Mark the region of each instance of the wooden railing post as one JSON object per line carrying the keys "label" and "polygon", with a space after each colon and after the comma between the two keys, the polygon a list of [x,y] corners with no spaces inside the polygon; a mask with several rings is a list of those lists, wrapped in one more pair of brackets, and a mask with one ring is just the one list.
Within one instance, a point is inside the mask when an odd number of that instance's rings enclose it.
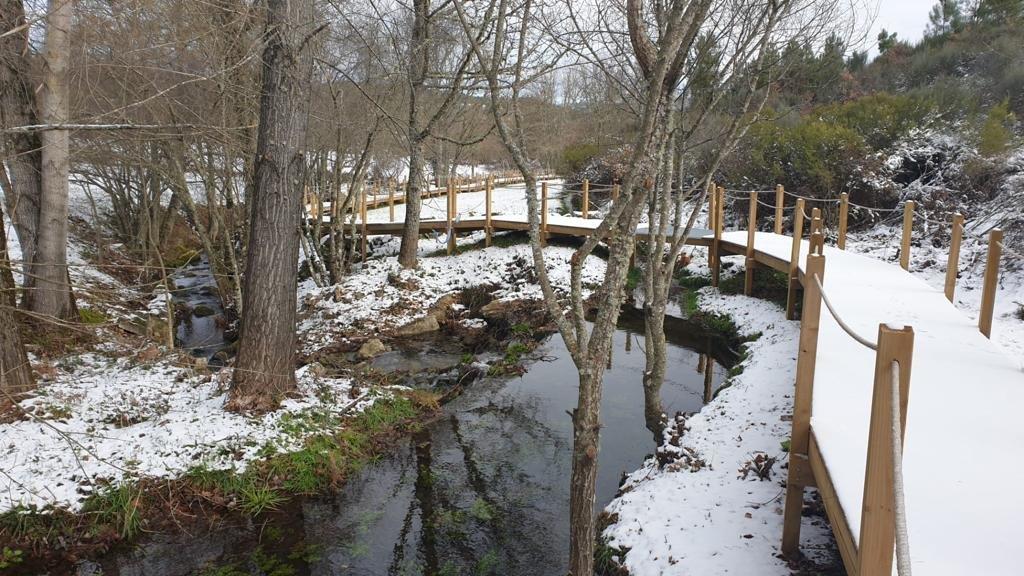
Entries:
{"label": "wooden railing post", "polygon": [[849,194],[844,192],[840,194],[840,203],[837,246],[842,250],[845,250],[848,223],[849,203]]}
{"label": "wooden railing post", "polygon": [[366,262],[368,249],[367,228],[367,200],[368,188],[364,185],[362,189],[360,210],[361,228],[361,248],[362,260]]}
{"label": "wooden railing post", "polygon": [[824,283],[825,256],[811,252],[807,257],[797,363],[789,456],[789,465],[783,521],[782,553],[791,558],[796,558],[799,546],[804,490],[812,476],[808,457],[809,449],[811,412],[821,305],[821,292],[814,278],[815,274]]}
{"label": "wooden railing post", "polygon": [[758,198],[756,190],[749,193],[749,202],[748,229],[745,264],[744,294],[748,296],[752,295],[755,261],[755,257],[754,247],[756,235],[757,219],[757,206]]}
{"label": "wooden railing post", "polygon": [[395,218],[395,187],[391,181],[389,180],[388,185],[389,220],[390,222],[394,222]]}
{"label": "wooden railing post", "polygon": [[905,270],[909,270],[911,237],[913,224],[913,215],[915,207],[915,201],[905,201],[904,209],[903,226],[900,259],[900,266]]}
{"label": "wooden railing post", "polygon": [[455,240],[455,231],[453,226],[455,194],[454,184],[450,178],[446,183],[447,187],[447,216],[446,223],[448,232],[447,253],[449,256],[453,254],[456,245]]}
{"label": "wooden railing post", "polygon": [[724,224],[724,187],[717,187],[715,193],[716,197],[715,206],[715,223],[713,247],[715,256],[714,261],[714,266],[712,272],[712,287],[719,287],[721,264],[721,250],[720,245]]}
{"label": "wooden railing post", "polygon": [[612,200],[615,201],[618,199],[620,191],[620,185],[618,184],[614,184],[612,188]]}
{"label": "wooden railing post", "polygon": [[775,191],[775,212],[774,233],[781,235],[784,228],[782,228],[784,215],[784,185],[778,184]]}
{"label": "wooden railing post", "polygon": [[583,219],[588,219],[589,215],[589,179],[584,179],[582,183],[582,215]]}
{"label": "wooden railing post", "polygon": [[823,225],[822,214],[820,208],[813,208],[811,214],[812,222],[811,220],[810,234],[820,233],[823,234]]}
{"label": "wooden railing post", "polygon": [[491,224],[492,207],[493,177],[488,176],[485,185],[485,246],[491,246],[492,240],[492,222]]}
{"label": "wooden railing post", "polygon": [[901,433],[905,434],[914,334],[912,327],[893,329],[883,324],[879,326],[865,474],[858,552],[859,576],[872,576],[892,573],[895,538],[894,472],[893,463],[893,399],[892,364],[894,360],[899,366],[899,376]]}
{"label": "wooden railing post", "polygon": [[799,284],[799,277],[798,272],[800,257],[800,250],[802,241],[804,210],[805,201],[801,198],[797,198],[794,210],[793,239],[789,268],[789,279],[786,312],[786,318],[790,320],[795,319],[795,310],[797,289]]}
{"label": "wooden railing post", "polygon": [[[707,193],[708,201],[708,211],[707,224],[712,233],[716,230],[717,208],[717,189],[713,183],[709,183],[709,188]],[[717,245],[712,241],[708,251],[708,261],[709,271],[714,269],[714,263],[717,256],[715,250]]]}
{"label": "wooden railing post", "polygon": [[547,215],[548,211],[548,185],[547,181],[543,181],[541,188],[541,244],[545,245],[547,241],[548,231]]}
{"label": "wooden railing post", "polygon": [[979,321],[979,328],[982,334],[989,338],[991,334],[993,315],[1002,249],[1003,231],[997,228],[990,231],[989,238],[988,254],[986,264]]}
{"label": "wooden railing post", "polygon": [[959,213],[955,213],[953,217],[950,250],[947,262],[945,282],[945,295],[950,302],[954,302],[954,297],[959,265],[959,258],[960,246],[962,242],[963,232],[964,216]]}

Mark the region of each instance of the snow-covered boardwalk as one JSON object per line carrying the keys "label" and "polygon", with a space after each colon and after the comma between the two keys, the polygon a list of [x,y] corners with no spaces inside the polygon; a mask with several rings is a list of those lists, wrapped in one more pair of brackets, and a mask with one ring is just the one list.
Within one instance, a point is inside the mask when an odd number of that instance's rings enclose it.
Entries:
{"label": "snow-covered boardwalk", "polygon": [[[910,558],[916,574],[1017,574],[1019,559],[1015,547],[1024,534],[1024,469],[1016,460],[1024,440],[1020,412],[1024,404],[1024,372],[938,291],[896,265],[826,246],[823,287],[837,315],[856,333],[874,341],[881,325],[912,327],[914,334],[902,464]],[[877,353],[852,339],[829,312],[821,309],[811,400],[811,459],[820,458],[823,469],[815,470],[814,479],[821,491],[848,570],[852,574],[871,574],[856,557],[862,518],[879,511],[864,510],[865,474]],[[792,237],[760,232],[755,234],[755,260],[773,265],[790,260]],[[745,231],[722,234],[721,251],[745,254],[748,235]],[[799,266],[801,277],[808,267],[808,241],[802,241]],[[804,287],[813,280],[803,277]]]}

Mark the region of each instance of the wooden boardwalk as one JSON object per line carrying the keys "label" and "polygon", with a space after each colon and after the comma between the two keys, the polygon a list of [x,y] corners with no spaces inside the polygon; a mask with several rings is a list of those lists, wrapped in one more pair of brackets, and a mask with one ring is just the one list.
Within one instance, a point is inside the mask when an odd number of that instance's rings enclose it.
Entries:
{"label": "wooden boardwalk", "polygon": [[[739,255],[746,258],[747,292],[751,291],[753,267],[765,266],[790,275],[789,316],[795,316],[797,289],[802,289],[803,300],[788,477],[782,551],[792,556],[799,551],[799,529],[805,487],[816,487],[820,492],[848,574],[866,576],[895,574],[894,547],[899,539],[917,575],[1022,574],[1015,548],[1024,536],[1024,472],[1014,462],[1024,444],[1020,412],[1024,407],[1024,373],[989,337],[1001,248],[1001,232],[993,231],[980,321],[976,325],[950,303],[956,278],[954,273],[944,294],[908,272],[913,203],[906,208],[901,267],[824,244],[820,214],[815,209],[808,240],[803,238],[803,200],[798,201],[792,237],[781,233],[782,188],[777,195],[775,232],[724,231],[722,189],[711,195],[709,229],[694,230],[686,242],[709,247],[713,281],[716,285],[722,256]],[[421,232],[527,230],[526,216],[454,217],[450,199],[448,218],[423,220]],[[544,213],[543,226],[548,235],[588,236],[597,228],[601,220]],[[363,234],[399,234],[401,222],[366,222]],[[963,220],[957,217],[948,266],[956,270]],[[838,225],[840,246],[845,244],[845,196]],[[757,199],[751,192],[749,222],[756,221]],[[646,229],[637,229],[638,241],[646,238]],[[903,524],[908,539],[895,536]]]}

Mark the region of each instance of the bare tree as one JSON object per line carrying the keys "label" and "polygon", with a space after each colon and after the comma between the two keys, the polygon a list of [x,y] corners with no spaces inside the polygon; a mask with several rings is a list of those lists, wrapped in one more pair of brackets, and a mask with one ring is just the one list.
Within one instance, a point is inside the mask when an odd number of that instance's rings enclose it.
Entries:
{"label": "bare tree", "polygon": [[434,48],[431,38],[433,24],[447,3],[432,10],[430,0],[412,0],[413,18],[409,51],[408,74],[409,90],[408,127],[409,172],[405,200],[406,206],[405,219],[398,260],[403,267],[416,268],[421,207],[421,195],[426,185],[423,172],[425,163],[424,144],[458,99],[472,54],[468,49],[459,59],[450,83],[441,95],[441,102],[425,120],[421,116],[427,89],[427,81],[432,72],[432,52]]}
{"label": "bare tree", "polygon": [[[649,235],[642,273],[644,290],[645,352],[644,390],[646,423],[657,441],[661,439],[663,426],[660,393],[666,374],[667,345],[664,328],[664,319],[676,264],[722,161],[732,151],[751,125],[759,120],[774,85],[785,72],[774,55],[777,47],[797,38],[812,41],[852,22],[841,1],[787,0],[771,3],[754,0],[732,0],[716,5],[713,15],[702,28],[702,35],[689,56],[681,78],[677,109],[671,119],[671,136],[663,142],[660,154],[658,183],[648,200]],[[709,153],[698,164],[692,156],[709,148]],[[690,171],[699,167],[701,172],[693,175]]]}
{"label": "bare tree", "polygon": [[[30,79],[30,61],[29,29],[22,0],[0,0],[0,31],[5,33],[0,39],[0,127],[6,128],[38,124],[34,92]],[[32,132],[4,133],[2,143],[3,160],[9,168],[4,189],[6,207],[13,222],[25,262],[31,262],[35,251],[41,189],[41,146],[38,133]]]}
{"label": "bare tree", "polygon": [[[16,291],[7,248],[6,230],[4,226],[0,226],[0,394],[0,401],[34,388],[34,379],[21,338],[21,328],[17,320]],[[5,190],[10,190],[10,182],[1,163],[0,165],[0,182]],[[0,222],[2,222],[2,213],[0,213]]]}
{"label": "bare tree", "polygon": [[302,195],[306,165],[303,150],[305,144],[312,69],[311,42],[316,33],[312,0],[268,0],[266,46],[263,57],[263,84],[253,186],[250,194],[251,208],[248,249],[243,291],[243,311],[239,349],[229,405],[236,410],[264,411],[276,408],[285,393],[295,388],[295,337],[297,271]]}
{"label": "bare tree", "polygon": [[[570,573],[576,576],[592,574],[596,533],[594,511],[600,428],[600,407],[603,378],[621,305],[637,225],[646,199],[652,188],[658,145],[667,136],[666,123],[672,94],[687,54],[710,8],[711,0],[669,2],[661,14],[656,41],[636,32],[643,25],[637,1],[631,0],[626,11],[633,53],[641,73],[638,94],[639,123],[621,193],[594,234],[587,238],[571,259],[571,287],[566,301],[555,293],[547,279],[539,228],[539,209],[536,194],[536,162],[530,160],[519,101],[523,84],[531,79],[526,70],[536,49],[530,36],[531,25],[538,21],[532,0],[514,6],[507,0],[492,0],[479,14],[479,29],[490,27],[491,50],[486,53],[459,2],[455,5],[488,81],[493,113],[499,134],[526,181],[532,252],[547,307],[580,374],[578,404],[572,415],[574,436],[570,490]],[[587,323],[582,284],[582,266],[600,242],[606,243],[609,252],[604,279],[592,301],[599,302],[591,328]],[[511,20],[520,24],[513,41],[508,40]],[[509,106],[511,121],[505,119],[504,106]]]}
{"label": "bare tree", "polygon": [[[67,265],[69,174],[70,167],[68,130],[60,129],[42,131],[40,138],[42,170],[39,219],[36,251],[26,273],[27,281],[26,301],[29,309],[36,313],[62,319],[73,319],[77,314],[69,280]],[[69,35],[72,23],[74,0],[51,0],[46,17],[46,42],[43,63],[43,80],[41,94],[41,118],[45,124],[59,125],[68,122],[68,97],[67,70],[70,51]]]}

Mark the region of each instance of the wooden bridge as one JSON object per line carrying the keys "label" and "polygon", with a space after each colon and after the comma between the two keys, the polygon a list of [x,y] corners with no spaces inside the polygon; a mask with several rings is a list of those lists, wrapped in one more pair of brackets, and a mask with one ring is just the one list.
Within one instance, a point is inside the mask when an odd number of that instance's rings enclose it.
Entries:
{"label": "wooden bridge", "polygon": [[[848,200],[844,194],[839,200],[838,246],[825,246],[821,211],[813,209],[805,239],[803,198],[796,200],[791,235],[783,234],[784,191],[776,189],[774,232],[724,231],[725,192],[719,188],[709,195],[709,229],[693,230],[687,243],[708,247],[713,283],[717,285],[722,256],[739,255],[746,259],[745,292],[751,293],[754,267],[763,266],[784,272],[791,279],[787,316],[794,318],[799,288],[803,292],[782,548],[789,557],[798,554],[804,488],[818,488],[849,575],[874,576],[897,573],[894,554],[904,561],[898,573],[984,575],[1024,573],[1015,549],[1024,534],[1024,468],[1014,463],[1024,445],[1024,425],[1020,424],[1024,400],[1024,372],[989,339],[1002,249],[1002,232],[992,229],[979,323],[971,321],[952,305],[964,218],[954,218],[945,292],[938,291],[908,272],[914,204],[906,202],[900,266],[845,251]],[[491,187],[485,184],[487,209],[482,217],[457,218],[457,192],[448,192],[448,218],[423,220],[421,230],[448,231],[451,248],[457,231],[484,230],[488,238],[493,231],[527,229],[526,216],[491,215]],[[548,214],[546,184],[542,190],[542,229],[549,235],[589,236],[600,223],[584,210],[578,217]],[[365,209],[360,222],[364,234],[399,234],[401,222],[367,222]],[[757,222],[758,192],[750,192],[746,222]]]}

